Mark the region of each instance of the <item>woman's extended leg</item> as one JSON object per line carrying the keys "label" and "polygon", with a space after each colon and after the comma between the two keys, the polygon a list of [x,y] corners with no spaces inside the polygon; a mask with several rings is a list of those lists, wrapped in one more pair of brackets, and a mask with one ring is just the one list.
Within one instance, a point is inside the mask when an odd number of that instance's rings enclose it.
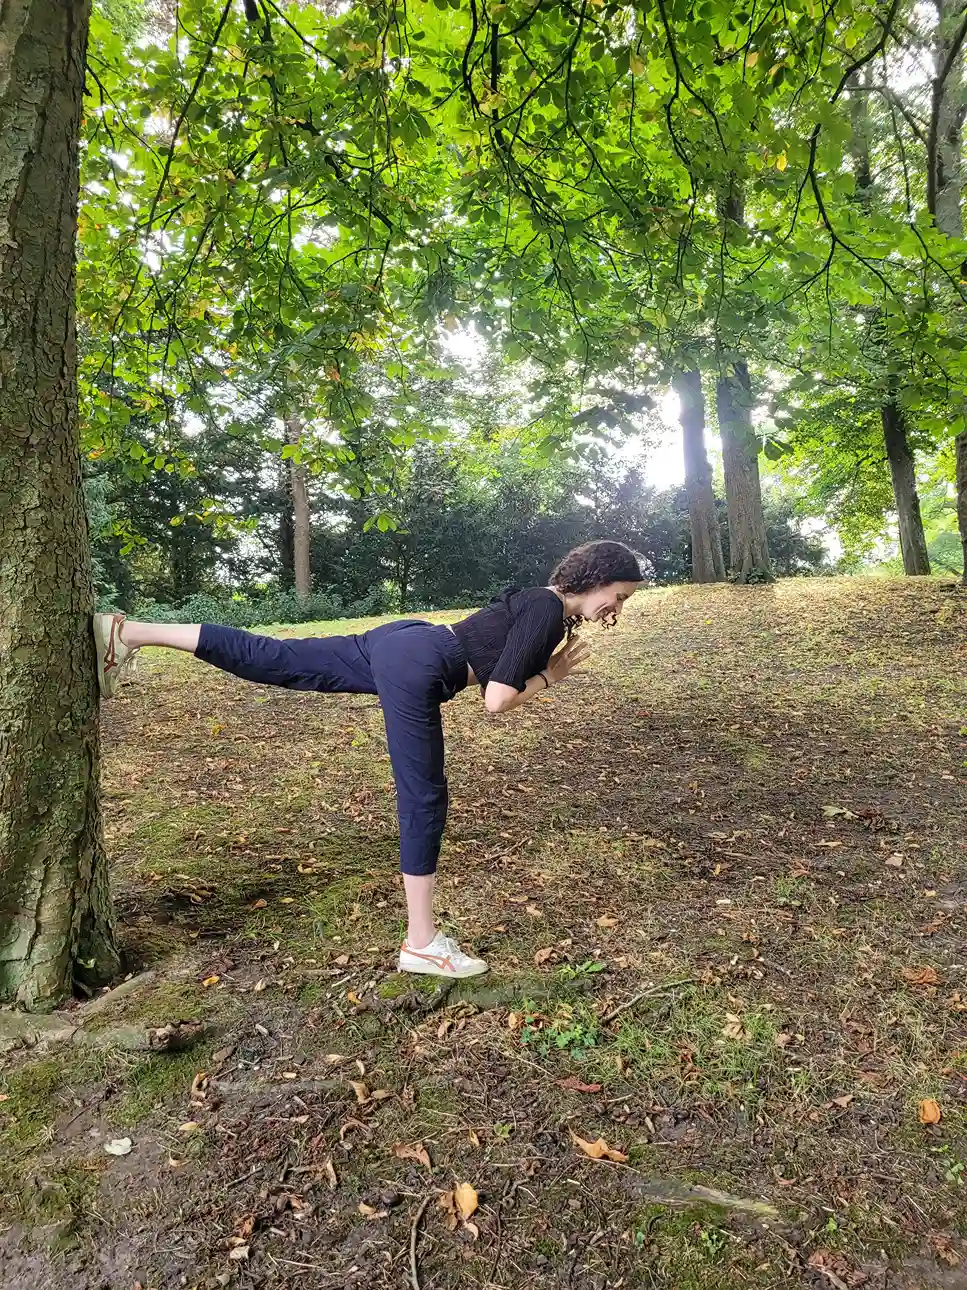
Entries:
{"label": "woman's extended leg", "polygon": [[146,623],[125,619],[119,626],[120,638],[129,649],[135,649],[144,646],[156,646],[172,648],[193,653],[197,650],[201,629],[200,625]]}
{"label": "woman's extended leg", "polygon": [[162,624],[125,620],[123,615],[96,615],[94,622],[102,693],[110,698],[134,651],[144,646],[168,647],[192,653],[201,660],[250,681],[293,689],[334,693],[376,693],[370,666],[355,636],[310,637],[282,639],[217,625]]}

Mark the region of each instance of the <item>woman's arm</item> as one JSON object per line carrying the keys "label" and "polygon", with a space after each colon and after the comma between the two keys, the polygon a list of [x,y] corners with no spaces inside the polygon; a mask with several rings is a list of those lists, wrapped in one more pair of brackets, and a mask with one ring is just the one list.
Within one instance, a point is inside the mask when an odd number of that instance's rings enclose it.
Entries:
{"label": "woman's arm", "polygon": [[589,646],[578,640],[572,640],[554,655],[542,673],[528,679],[523,691],[518,691],[515,687],[491,680],[487,685],[484,694],[485,705],[488,711],[495,714],[511,711],[544,691],[548,686],[562,682],[587,659],[590,653]]}

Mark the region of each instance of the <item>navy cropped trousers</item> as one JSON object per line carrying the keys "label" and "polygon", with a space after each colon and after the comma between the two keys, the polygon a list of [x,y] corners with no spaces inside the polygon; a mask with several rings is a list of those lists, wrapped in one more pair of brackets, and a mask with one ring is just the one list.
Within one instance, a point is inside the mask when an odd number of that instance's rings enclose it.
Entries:
{"label": "navy cropped trousers", "polygon": [[202,625],[196,657],[247,680],[305,691],[378,694],[381,703],[397,797],[402,873],[428,876],[436,869],[448,808],[448,790],[444,767],[444,745],[440,707],[467,685],[467,661],[462,645],[447,627],[409,620],[386,624],[360,635],[283,640],[210,624]]}

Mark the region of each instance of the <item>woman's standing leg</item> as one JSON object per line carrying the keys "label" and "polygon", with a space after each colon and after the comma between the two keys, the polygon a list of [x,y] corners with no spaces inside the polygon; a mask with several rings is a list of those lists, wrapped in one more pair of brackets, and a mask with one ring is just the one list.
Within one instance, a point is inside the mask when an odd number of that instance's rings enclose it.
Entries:
{"label": "woman's standing leg", "polygon": [[433,916],[435,875],[447,815],[448,791],[445,773],[440,678],[421,646],[423,634],[414,629],[374,648],[370,661],[382,707],[397,796],[400,837],[400,861],[407,901],[408,932],[400,953],[400,970],[446,976],[471,976],[487,971],[487,963],[464,954],[454,941],[438,932]]}

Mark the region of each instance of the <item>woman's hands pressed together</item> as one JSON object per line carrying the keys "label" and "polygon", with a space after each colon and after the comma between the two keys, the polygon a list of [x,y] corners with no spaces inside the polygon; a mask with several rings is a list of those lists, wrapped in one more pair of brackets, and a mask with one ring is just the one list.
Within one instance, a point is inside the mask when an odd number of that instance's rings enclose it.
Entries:
{"label": "woman's hands pressed together", "polygon": [[581,666],[590,656],[590,647],[579,639],[573,639],[555,654],[552,657],[544,672],[551,684],[555,684],[565,680],[574,672],[580,670]]}

